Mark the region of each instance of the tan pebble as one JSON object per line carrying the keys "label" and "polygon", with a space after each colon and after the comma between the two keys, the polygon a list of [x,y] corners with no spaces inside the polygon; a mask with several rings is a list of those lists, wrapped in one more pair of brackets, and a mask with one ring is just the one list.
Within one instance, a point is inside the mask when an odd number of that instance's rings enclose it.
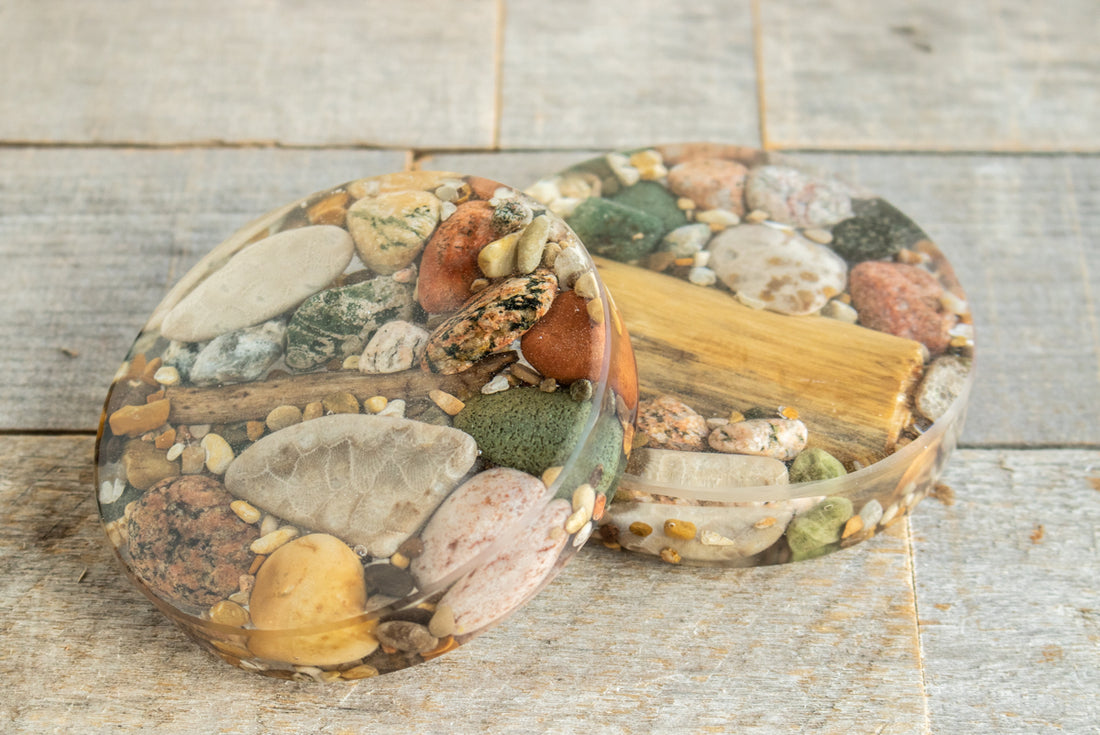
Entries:
{"label": "tan pebble", "polygon": [[706,419],[706,424],[709,429],[713,429],[730,423],[728,418],[714,417]]}
{"label": "tan pebble", "polygon": [[542,392],[549,393],[553,393],[557,389],[558,385],[556,380],[552,378],[544,378],[539,384],[539,388]]}
{"label": "tan pebble", "polygon": [[696,213],[695,217],[696,221],[710,225],[712,231],[720,231],[739,224],[742,220],[737,214],[729,210],[721,209],[712,209]]}
{"label": "tan pebble", "polygon": [[803,231],[802,234],[805,238],[819,244],[828,245],[833,241],[833,236],[829,231],[817,228],[811,228]]}
{"label": "tan pebble", "polygon": [[449,182],[442,185],[434,191],[436,197],[445,202],[453,202],[459,198],[459,186],[454,183]]}
{"label": "tan pebble", "polygon": [[454,396],[441,390],[435,389],[429,392],[429,398],[442,410],[449,415],[453,416],[459,413],[466,405]]}
{"label": "tan pebble", "polygon": [[900,263],[912,265],[920,265],[923,261],[923,257],[921,253],[907,249],[900,249],[895,255],[895,260]]}
{"label": "tan pebble", "polygon": [[562,471],[563,467],[561,466],[552,466],[544,470],[541,477],[543,483],[549,488],[553,483],[558,478]]}
{"label": "tan pebble", "polygon": [[602,324],[604,320],[604,310],[602,300],[597,297],[586,302],[586,308],[590,319],[597,324]]}
{"label": "tan pebble", "polygon": [[270,554],[299,535],[298,529],[291,526],[283,526],[270,533],[264,535],[252,542],[249,549],[256,554]]}
{"label": "tan pebble", "polygon": [[418,271],[415,263],[399,270],[392,275],[393,280],[398,283],[414,283],[417,279]]}
{"label": "tan pebble", "polygon": [[431,634],[437,638],[444,638],[453,634],[455,630],[455,623],[453,611],[450,605],[444,603],[438,605],[428,625],[428,629]]}
{"label": "tan pebble", "polygon": [[588,518],[591,518],[595,507],[596,495],[593,487],[588,483],[584,483],[576,488],[572,497],[572,507],[574,512],[581,510],[585,510]]}
{"label": "tan pebble", "polygon": [[432,650],[421,652],[421,657],[426,661],[439,656],[457,647],[458,643],[454,640],[453,636],[448,636],[441,640],[439,645]]}
{"label": "tan pebble", "polygon": [[265,422],[261,421],[247,421],[245,424],[246,436],[251,441],[256,441],[264,435],[266,428]]}
{"label": "tan pebble", "polygon": [[247,592],[239,591],[227,596],[229,601],[243,606],[249,603],[250,594]]}
{"label": "tan pebble", "polygon": [[572,544],[574,547],[578,548],[584,545],[591,536],[594,529],[594,524],[585,524],[580,530],[573,539]]}
{"label": "tan pebble", "polygon": [[258,571],[266,559],[266,555],[258,555],[254,557],[249,569],[249,574],[255,575]]}
{"label": "tan pebble", "polygon": [[580,530],[590,520],[590,515],[583,509],[572,513],[565,521],[564,528],[567,533],[573,534]]}
{"label": "tan pebble", "polygon": [[365,664],[361,664],[354,667],[339,672],[340,679],[349,680],[357,680],[374,677],[379,675],[378,670],[372,666]]}
{"label": "tan pebble", "polygon": [[341,365],[342,369],[349,370],[359,370],[360,355],[350,355],[344,359]]}
{"label": "tan pebble", "polygon": [[668,175],[668,169],[664,166],[661,154],[654,150],[650,149],[633,153],[629,158],[629,163],[639,170],[642,180],[656,180]]}
{"label": "tan pebble", "polygon": [[159,368],[154,374],[154,379],[158,384],[166,386],[172,386],[180,383],[180,376],[177,368],[170,366],[165,366]]}
{"label": "tan pebble", "polygon": [[750,224],[759,224],[768,220],[770,215],[766,212],[762,210],[753,210],[745,216],[744,221]]}
{"label": "tan pebble", "polygon": [[386,405],[377,415],[386,416],[394,416],[402,419],[405,415],[406,403],[403,399],[393,399],[395,400],[388,401]]}
{"label": "tan pebble", "polygon": [[664,561],[671,564],[678,564],[681,560],[681,556],[674,548],[667,547],[660,550],[660,558]]}
{"label": "tan pebble", "polygon": [[476,278],[469,286],[470,293],[478,293],[488,287],[491,281],[485,278]]}
{"label": "tan pebble", "polygon": [[549,268],[553,268],[557,258],[561,251],[561,247],[560,244],[553,242],[548,242],[543,252],[542,266]]}
{"label": "tan pebble", "polygon": [[368,398],[364,403],[365,410],[371,413],[376,414],[385,409],[388,403],[388,399],[386,397],[379,395]]}
{"label": "tan pebble", "polygon": [[240,499],[230,502],[230,507],[239,518],[246,523],[252,524],[257,522],[261,519],[262,515],[260,511],[252,505],[246,501]]}
{"label": "tan pebble", "polygon": [[185,446],[180,455],[181,463],[181,474],[189,475],[201,473],[205,464],[206,458],[206,452],[204,448],[198,445]]}
{"label": "tan pebble", "polygon": [[400,552],[395,552],[389,559],[391,565],[400,569],[407,569],[410,563],[410,559]]}
{"label": "tan pebble", "polygon": [[328,395],[322,401],[322,405],[326,414],[355,414],[359,413],[359,404],[357,399],[351,393],[340,391]]}
{"label": "tan pebble", "polygon": [[201,439],[207,435],[211,430],[211,424],[196,424],[191,426],[188,428],[193,439]]}
{"label": "tan pebble", "polygon": [[713,531],[707,530],[700,531],[700,541],[703,545],[710,546],[734,546],[736,542]]}
{"label": "tan pebble", "polygon": [[521,274],[529,273],[535,270],[541,262],[549,233],[551,223],[548,215],[542,214],[532,220],[522,232],[516,246],[515,267],[517,272]]}
{"label": "tan pebble", "polygon": [[634,535],[644,538],[649,536],[653,530],[651,526],[641,521],[637,521],[632,523],[631,523],[628,530]]}
{"label": "tan pebble", "polygon": [[185,446],[183,443],[174,443],[168,450],[166,454],[166,459],[170,461],[174,461],[179,458],[183,453]]}
{"label": "tan pebble", "polygon": [[492,242],[482,248],[478,255],[478,264],[481,271],[487,278],[498,278],[511,275],[516,267],[516,257],[517,245],[522,232],[513,232],[500,239]]}
{"label": "tan pebble", "polygon": [[157,449],[166,450],[174,445],[176,437],[176,431],[174,428],[170,428],[156,436],[154,440],[154,445]]}
{"label": "tan pebble", "polygon": [[530,385],[536,385],[541,382],[542,376],[532,368],[521,363],[517,363],[512,366],[510,370],[512,374],[524,382]]}
{"label": "tan pebble", "polygon": [[763,529],[768,528],[774,525],[779,521],[774,517],[768,516],[759,520],[753,524],[754,528],[759,530]]}
{"label": "tan pebble", "polygon": [[681,197],[677,199],[677,207],[682,210],[687,211],[691,211],[696,209],[696,204],[692,199],[685,197]]}
{"label": "tan pebble", "polygon": [[669,519],[665,521],[663,529],[666,536],[686,540],[694,539],[697,532],[695,524],[689,521],[685,521],[677,519]]}
{"label": "tan pebble", "polygon": [[210,433],[203,437],[201,445],[205,452],[205,465],[210,472],[217,475],[224,474],[234,459],[234,453],[228,442],[218,434]]}
{"label": "tan pebble", "polygon": [[265,421],[268,428],[273,432],[280,430],[299,423],[302,421],[302,412],[296,406],[290,405],[282,405],[271,410],[268,414]]}
{"label": "tan pebble", "polygon": [[321,402],[309,402],[301,412],[301,421],[307,421],[322,417],[324,414],[324,408]]}
{"label": "tan pebble", "polygon": [[863,529],[864,523],[863,519],[859,515],[855,515],[847,521],[844,527],[841,538],[845,539],[857,533]]}
{"label": "tan pebble", "polygon": [[127,436],[136,437],[146,432],[157,429],[167,422],[170,410],[170,405],[168,399],[161,399],[139,406],[124,406],[112,413],[108,420],[112,433],[118,436]]}
{"label": "tan pebble", "polygon": [[224,600],[216,603],[211,607],[209,612],[210,620],[215,623],[237,627],[242,627],[249,622],[249,614],[243,607],[235,602]]}
{"label": "tan pebble", "polygon": [[346,192],[338,192],[328,196],[309,207],[307,211],[307,217],[312,225],[328,225],[343,226],[346,218],[346,210],[351,196]]}
{"label": "tan pebble", "polygon": [[799,413],[797,409],[793,407],[779,407],[779,414],[785,418],[793,420],[797,420],[799,417]]}
{"label": "tan pebble", "polygon": [[261,523],[260,532],[261,536],[265,536],[273,532],[279,528],[282,522],[275,516],[269,513],[265,515]]}
{"label": "tan pebble", "polygon": [[599,296],[599,289],[595,274],[591,271],[587,271],[578,278],[574,285],[574,289],[577,294],[587,299],[591,299]]}

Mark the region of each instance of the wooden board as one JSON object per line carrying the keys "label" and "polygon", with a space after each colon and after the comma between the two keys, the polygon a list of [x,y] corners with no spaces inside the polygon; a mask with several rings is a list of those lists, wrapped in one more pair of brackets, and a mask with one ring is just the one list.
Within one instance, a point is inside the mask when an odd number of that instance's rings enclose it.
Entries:
{"label": "wooden board", "polygon": [[852,150],[1100,151],[1100,84],[1100,45],[1096,45],[1097,6],[1088,0],[1075,0],[1039,6],[1027,0],[1001,0],[995,4],[946,0],[917,3],[897,0],[869,3],[821,3],[814,0],[757,1],[766,145],[777,148],[834,148]]}
{"label": "wooden board", "polygon": [[88,3],[75,0],[6,4],[0,24],[0,140],[30,142],[154,144],[201,143],[277,143],[283,145],[366,145],[468,147],[492,144],[495,88],[494,42],[498,8],[495,0],[468,0],[458,8],[446,0],[407,4],[373,0],[351,3],[323,0],[307,3],[220,3],[213,0],[160,4],[138,11],[122,0]]}
{"label": "wooden board", "polygon": [[712,140],[753,144],[759,141],[750,5],[747,1],[699,0],[689,3],[569,0],[555,3],[508,2],[503,34],[502,85],[499,144],[506,148],[625,147],[683,140]]}

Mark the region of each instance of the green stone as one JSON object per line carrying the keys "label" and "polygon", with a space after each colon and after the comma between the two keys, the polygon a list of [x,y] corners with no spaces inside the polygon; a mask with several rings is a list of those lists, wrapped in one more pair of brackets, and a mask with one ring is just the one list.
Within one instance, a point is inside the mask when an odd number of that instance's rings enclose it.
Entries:
{"label": "green stone", "polygon": [[307,371],[335,358],[342,358],[362,351],[370,337],[382,324],[394,320],[408,320],[412,317],[415,301],[413,284],[400,284],[385,275],[374,279],[352,285],[325,290],[308,298],[295,312],[287,328],[287,349],[285,361],[289,368]]}
{"label": "green stone", "polygon": [[841,462],[823,449],[817,448],[803,450],[792,463],[789,469],[789,478],[792,483],[806,482],[829,479],[842,476],[847,474],[846,470]]}
{"label": "green stone", "polygon": [[558,497],[570,499],[576,487],[588,481],[598,494],[610,495],[612,487],[616,484],[625,468],[625,458],[622,451],[623,439],[623,430],[616,416],[612,413],[607,413],[599,419],[575,464],[561,482]]}
{"label": "green stone", "polygon": [[619,204],[628,206],[659,218],[664,228],[662,235],[676,228],[688,223],[686,215],[677,205],[677,198],[665,187],[653,181],[641,181],[616,193],[611,200]]}
{"label": "green stone", "polygon": [[825,499],[806,512],[795,517],[786,530],[787,540],[795,559],[812,558],[821,554],[815,552],[823,547],[839,542],[845,524],[853,515],[853,504],[845,497],[832,496]]}
{"label": "green stone", "polygon": [[580,203],[566,221],[591,253],[623,262],[635,261],[653,251],[666,230],[660,218],[643,211],[600,197],[592,197]]}

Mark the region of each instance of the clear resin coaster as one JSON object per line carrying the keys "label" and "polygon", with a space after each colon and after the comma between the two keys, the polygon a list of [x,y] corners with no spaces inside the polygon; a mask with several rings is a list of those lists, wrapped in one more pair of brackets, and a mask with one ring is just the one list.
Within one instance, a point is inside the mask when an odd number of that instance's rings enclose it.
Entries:
{"label": "clear resin coaster", "polygon": [[606,543],[678,563],[749,566],[815,557],[860,542],[895,522],[931,491],[962,428],[975,345],[967,298],[945,257],[918,225],[883,198],[782,156],[725,144],[681,144],[614,153],[587,161],[536,183],[527,192],[564,218],[597,258],[600,274],[619,304],[633,338],[642,397],[631,461],[600,529]]}
{"label": "clear resin coaster", "polygon": [[583,544],[605,511],[607,493],[621,473],[632,438],[638,391],[629,340],[585,250],[568,226],[537,202],[496,182],[449,173],[409,172],[351,182],[292,203],[245,227],[199,262],[166,297],[138,337],[109,391],[96,450],[96,487],[102,521],[127,574],[158,608],[204,646],[234,665],[273,676],[324,681],[372,676],[435,658],[492,626],[531,598]]}

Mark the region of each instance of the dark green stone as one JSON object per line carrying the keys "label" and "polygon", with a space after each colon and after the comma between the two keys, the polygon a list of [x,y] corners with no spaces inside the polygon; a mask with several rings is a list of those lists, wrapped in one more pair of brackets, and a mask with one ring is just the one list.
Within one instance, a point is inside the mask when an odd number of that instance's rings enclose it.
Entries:
{"label": "dark green stone", "polygon": [[662,221],[657,217],[646,212],[600,197],[593,197],[583,201],[566,221],[591,253],[624,262],[634,261],[646,255],[655,249],[665,231]]}
{"label": "dark green stone", "polygon": [[597,493],[609,495],[625,468],[625,458],[622,451],[623,439],[623,430],[618,420],[612,412],[601,417],[597,422],[583,452],[560,484],[558,497],[571,499],[573,491],[581,484],[589,482]]}
{"label": "dark green stone", "polygon": [[842,476],[847,474],[846,470],[841,462],[824,450],[819,448],[813,448],[802,451],[792,463],[789,469],[789,478],[792,483],[806,482],[829,479]]}
{"label": "dark green stone", "polygon": [[665,187],[653,181],[642,181],[620,191],[611,197],[612,201],[644,212],[659,218],[664,228],[662,235],[678,227],[688,223],[687,217],[677,205],[677,198]]}
{"label": "dark green stone", "polygon": [[893,257],[900,249],[907,248],[929,237],[914,222],[888,202],[881,199],[853,200],[853,210],[857,215],[837,224],[832,231],[833,238],[832,249],[851,263]]}

